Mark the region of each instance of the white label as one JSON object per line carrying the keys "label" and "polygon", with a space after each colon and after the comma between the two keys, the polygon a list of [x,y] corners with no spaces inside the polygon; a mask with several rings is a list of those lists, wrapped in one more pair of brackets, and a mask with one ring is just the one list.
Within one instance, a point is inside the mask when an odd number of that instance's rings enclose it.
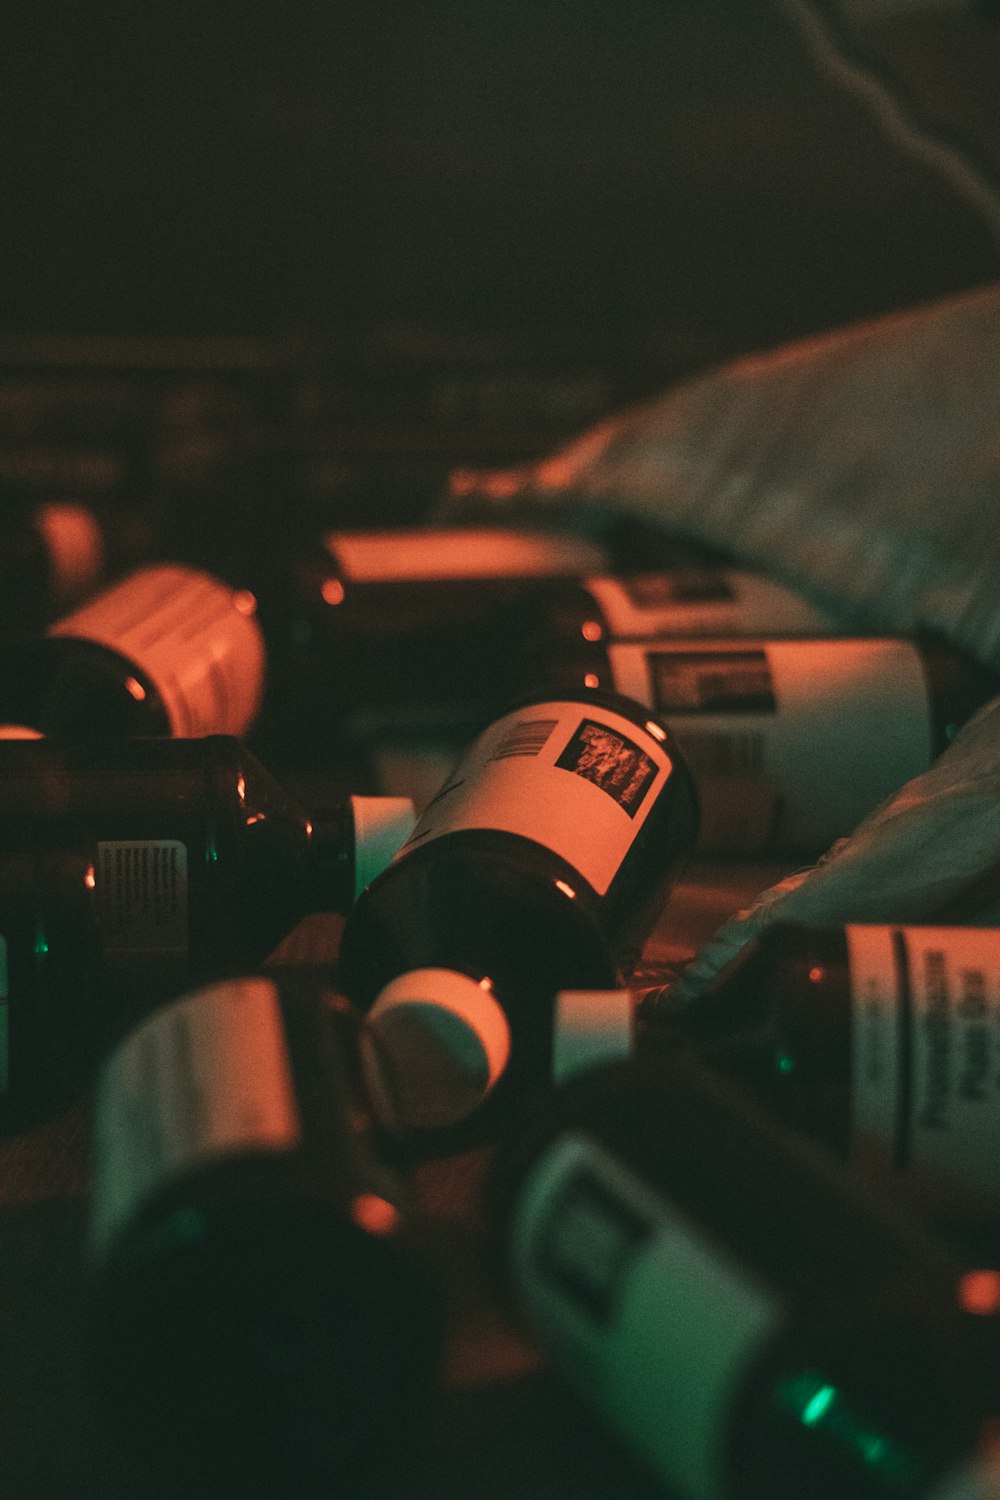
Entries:
{"label": "white label", "polygon": [[522,532],[513,529],[485,528],[398,529],[382,532],[330,533],[324,543],[344,578],[356,582],[397,582],[471,578],[519,578],[569,575],[579,576],[603,566],[606,560],[599,547],[581,538]]}
{"label": "white label", "polygon": [[108,1061],[99,1080],[95,1103],[92,1237],[95,1250],[100,1251],[153,1193],[175,1178],[221,1156],[290,1149],[301,1137],[278,998],[271,980],[252,978],[209,986],[159,1010],[129,1036]]}
{"label": "white label", "polygon": [[9,1088],[10,1078],[9,993],[8,958],[8,945],[5,937],[0,934],[0,1094],[6,1093]]}
{"label": "white label", "polygon": [[99,841],[95,873],[95,891],[103,951],[107,957],[187,955],[187,849],[179,840]]}
{"label": "white label", "polygon": [[619,640],[649,640],[661,637],[814,634],[830,634],[836,627],[833,621],[795,592],[761,576],[710,567],[689,567],[626,578],[590,577],[585,585],[599,605],[610,636]]}
{"label": "white label", "polygon": [[714,1500],[728,1488],[722,1470],[726,1432],[732,1402],[745,1366],[780,1322],[778,1301],[628,1170],[622,1162],[585,1136],[563,1135],[533,1169],[521,1193],[510,1240],[515,1285],[528,1316],[545,1346],[590,1396],[604,1416],[660,1475],[691,1500]]}
{"label": "white label", "polygon": [[[53,626],[49,634],[95,641],[124,656],[154,685],[166,709],[173,737],[199,737],[211,734],[241,735],[253,722],[260,702],[265,665],[263,639],[255,618],[256,602],[248,592],[235,592],[211,576],[184,567],[167,565],[141,569]],[[133,690],[140,696],[144,688],[136,678]]]}
{"label": "white label", "polygon": [[875,806],[931,764],[933,750],[927,691],[920,655],[910,643],[892,639],[817,640],[610,645],[608,652],[615,689],[650,705],[670,727],[698,782],[702,799],[701,848],[733,853],[824,848],[853,829]]}
{"label": "white label", "polygon": [[962,1175],[993,1194],[1000,1190],[1000,929],[868,926],[846,927],[852,994],[852,1125],[859,1142],[879,1142],[897,1172],[927,1166]]}
{"label": "white label", "polygon": [[397,858],[431,839],[460,830],[497,830],[520,835],[547,847],[576,869],[599,893],[604,895],[672,770],[672,763],[658,739],[613,711],[588,704],[554,701],[533,704],[499,719],[481,735],[425,810]]}

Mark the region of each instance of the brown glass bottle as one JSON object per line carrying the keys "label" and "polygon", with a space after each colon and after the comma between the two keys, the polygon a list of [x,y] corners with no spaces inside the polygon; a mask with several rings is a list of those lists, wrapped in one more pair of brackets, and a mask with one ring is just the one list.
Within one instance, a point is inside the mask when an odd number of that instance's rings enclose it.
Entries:
{"label": "brown glass bottle", "polygon": [[413,823],[412,809],[401,799],[348,798],[308,815],[235,738],[214,736],[195,740],[145,739],[58,741],[52,739],[0,741],[0,940],[6,960],[6,991],[0,1004],[4,1088],[0,1100],[0,1128],[12,1129],[56,1111],[81,1086],[101,1049],[128,1021],[191,984],[254,967],[309,911],[345,912],[361,887],[381,869]]}
{"label": "brown glass bottle", "polygon": [[691,780],[667,730],[638,705],[614,695],[581,693],[568,698],[529,697],[496,720],[475,741],[386,870],[359,898],[346,923],[340,950],[340,979],[346,993],[365,1009],[396,1013],[400,1025],[440,1027],[443,1011],[481,1017],[484,1035],[499,1024],[510,1028],[510,1061],[480,1114],[484,1127],[513,1089],[547,1078],[551,1063],[552,998],[560,988],[606,986],[628,971],[660,913],[693,842],[698,808]]}
{"label": "brown glass bottle", "polygon": [[567,1073],[601,1055],[691,1043],[715,1066],[749,1086],[789,1123],[901,1191],[922,1208],[969,1220],[1000,1221],[1000,1094],[996,1059],[1000,1051],[995,995],[1000,984],[1000,930],[964,927],[863,925],[826,928],[778,924],[759,933],[683,1010],[672,1007],[668,991],[652,988],[632,995],[562,996],[557,1011],[559,1066]]}
{"label": "brown glass bottle", "polygon": [[173,564],[146,567],[125,577],[37,637],[8,645],[0,654],[0,724],[5,735],[36,734],[72,736],[243,734],[254,721],[263,691],[265,655],[253,594],[232,589],[209,574]]}
{"label": "brown glass bottle", "polygon": [[703,811],[699,845],[707,851],[731,854],[772,853],[814,855],[850,832],[881,800],[930,766],[964,722],[999,690],[998,674],[939,642],[883,638],[715,639],[606,642],[595,628],[595,639],[538,665],[537,676],[565,690],[580,685],[611,688],[644,703],[670,726],[700,788]]}
{"label": "brown glass bottle", "polygon": [[403,1181],[391,1166],[360,1075],[356,1014],[323,984],[288,973],[279,978],[240,978],[183,996],[141,1024],[106,1061],[96,1088],[90,1246],[94,1370],[108,1427],[129,1455],[187,1495],[344,1497],[368,1500],[403,1491],[429,1425],[442,1346],[443,1298],[427,1257],[415,1244]]}
{"label": "brown glass bottle", "polygon": [[329,726],[331,704],[336,704],[337,726],[354,738],[398,727],[435,728],[462,733],[480,725],[504,701],[525,688],[514,667],[512,644],[537,592],[558,581],[600,568],[606,561],[599,547],[581,538],[503,528],[460,527],[328,533],[320,545],[304,551],[291,569],[291,600],[287,611],[300,648],[307,648],[301,697]]}
{"label": "brown glass bottle", "polygon": [[498,1152],[490,1198],[502,1275],[543,1349],[591,1401],[601,1416],[682,1500],[914,1500],[948,1494],[951,1477],[973,1461],[999,1410],[1000,1273],[962,1258],[908,1215],[782,1127],[761,1106],[682,1047],[646,1059],[593,1070],[557,1090]]}

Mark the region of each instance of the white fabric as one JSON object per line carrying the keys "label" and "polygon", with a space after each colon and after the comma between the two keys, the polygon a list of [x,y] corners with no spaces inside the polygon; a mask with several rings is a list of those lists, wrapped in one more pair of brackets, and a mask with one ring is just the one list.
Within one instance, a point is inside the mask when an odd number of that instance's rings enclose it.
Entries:
{"label": "white fabric", "polygon": [[[1000,668],[1000,283],[713,370],[634,410],[606,420],[548,460],[503,474],[456,474],[445,514],[477,508],[484,515],[593,505],[620,510],[722,548],[837,612],[847,628],[896,632],[936,631],[987,664]],[[932,769],[903,788],[812,868],[783,881],[726,923],[700,951],[677,985],[677,999],[685,1002],[760,927],[778,920],[808,922],[955,920],[988,925],[1000,921],[1000,699],[979,713]]]}

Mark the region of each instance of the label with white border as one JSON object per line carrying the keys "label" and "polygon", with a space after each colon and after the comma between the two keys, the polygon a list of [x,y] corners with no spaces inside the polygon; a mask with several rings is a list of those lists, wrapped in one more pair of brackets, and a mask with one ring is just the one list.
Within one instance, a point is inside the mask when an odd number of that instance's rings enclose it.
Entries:
{"label": "label with white border", "polygon": [[846,926],[852,1000],[851,1087],[853,1133],[870,1149],[875,1146],[897,1172],[927,1166],[962,1175],[993,1194],[1000,1190],[1000,929],[866,925]]}
{"label": "label with white border", "polygon": [[518,1296],[544,1347],[570,1374],[626,1440],[672,1486],[692,1500],[714,1500],[727,1489],[722,1465],[729,1413],[746,1366],[780,1324],[781,1308],[776,1296],[697,1231],[689,1221],[593,1139],[567,1132],[537,1161],[520,1193],[511,1235],[511,1263]]}
{"label": "label with white border", "polygon": [[396,861],[418,846],[452,831],[495,830],[521,835],[552,850],[583,876],[600,895],[607,890],[672,770],[672,761],[652,731],[641,728],[610,709],[585,703],[554,701],[534,704],[498,719],[476,741],[420,816],[414,831],[395,856]]}
{"label": "label with white border", "polygon": [[525,532],[507,528],[462,528],[390,529],[384,532],[336,532],[328,534],[324,544],[345,580],[362,583],[504,578],[511,579],[552,576],[579,576],[604,564],[605,559],[600,547],[582,538]]}
{"label": "label with white border", "polygon": [[702,791],[701,848],[746,853],[765,849],[819,849],[848,834],[880,802],[930,766],[933,751],[928,692],[919,652],[907,641],[873,638],[611,644],[607,651],[615,689],[650,706],[670,728]]}
{"label": "label with white border", "polygon": [[631,577],[589,577],[585,585],[600,608],[610,638],[621,640],[720,635],[748,635],[829,634],[836,628],[833,621],[795,592],[761,576],[711,567],[685,567]]}
{"label": "label with white border", "polygon": [[277,990],[269,979],[249,978],[212,985],[162,1008],[131,1033],[105,1064],[95,1096],[92,1246],[99,1254],[150,1196],[171,1181],[222,1156],[292,1149],[299,1142],[301,1131]]}

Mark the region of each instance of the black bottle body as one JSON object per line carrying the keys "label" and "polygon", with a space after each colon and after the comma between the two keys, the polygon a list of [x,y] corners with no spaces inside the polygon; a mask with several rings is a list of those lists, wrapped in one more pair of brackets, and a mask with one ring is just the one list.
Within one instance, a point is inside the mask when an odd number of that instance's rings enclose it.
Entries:
{"label": "black bottle body", "polygon": [[667,1044],[678,1033],[688,1038],[712,1063],[750,1086],[786,1119],[929,1210],[971,1218],[1000,1219],[1000,1105],[996,995],[1000,977],[1000,934],[993,928],[851,924],[844,928],[797,927],[782,923],[762,933],[686,1009],[670,1013],[651,991],[639,1004],[637,1046]]}
{"label": "black bottle body", "polygon": [[503,702],[526,688],[515,647],[528,620],[535,616],[549,590],[575,589],[574,578],[603,565],[601,549],[581,538],[499,528],[458,528],[329,534],[323,543],[303,552],[291,570],[289,616],[308,651],[300,654],[302,706],[315,717],[316,734],[330,733],[331,705],[348,737],[363,737],[386,730],[433,728],[461,735],[474,732]]}
{"label": "black bottle body", "polygon": [[606,986],[629,969],[657,918],[692,843],[698,813],[693,787],[665,729],[636,705],[610,695],[582,694],[572,699],[530,698],[501,716],[479,737],[425,812],[387,870],[362,893],[345,926],[340,953],[340,982],[357,1003],[369,1008],[395,977],[425,968],[455,971],[488,990],[504,1010],[511,1033],[511,1061],[494,1101],[519,1082],[545,1080],[551,1065],[552,997],[562,987]]}
{"label": "black bottle body", "polygon": [[6,956],[7,985],[3,1003],[6,1087],[0,1102],[0,1127],[14,1128],[67,1102],[68,1085],[80,1086],[103,1047],[130,1019],[195,982],[244,970],[262,960],[308,910],[344,910],[354,895],[354,827],[350,803],[315,824],[236,740],[218,735],[197,740],[0,740],[0,936]]}
{"label": "black bottle body", "polygon": [[981,1276],[899,1210],[873,1195],[684,1050],[595,1070],[554,1092],[518,1141],[501,1146],[492,1186],[492,1210],[501,1235],[505,1275],[542,1344],[595,1401],[604,1416],[678,1493],[694,1500],[792,1500],[792,1496],[924,1496],[936,1480],[975,1452],[982,1430],[997,1410],[997,1300],[977,1301]]}
{"label": "black bottle body", "polygon": [[91,1225],[94,1366],[108,1424],[126,1449],[189,1493],[373,1497],[390,1492],[419,1447],[433,1399],[441,1344],[442,1303],[435,1278],[409,1235],[404,1187],[387,1161],[366,1100],[358,1064],[356,1019],[341,1000],[310,978],[232,980],[184,997],[139,1026],[104,1065],[95,1100],[95,1176]]}

